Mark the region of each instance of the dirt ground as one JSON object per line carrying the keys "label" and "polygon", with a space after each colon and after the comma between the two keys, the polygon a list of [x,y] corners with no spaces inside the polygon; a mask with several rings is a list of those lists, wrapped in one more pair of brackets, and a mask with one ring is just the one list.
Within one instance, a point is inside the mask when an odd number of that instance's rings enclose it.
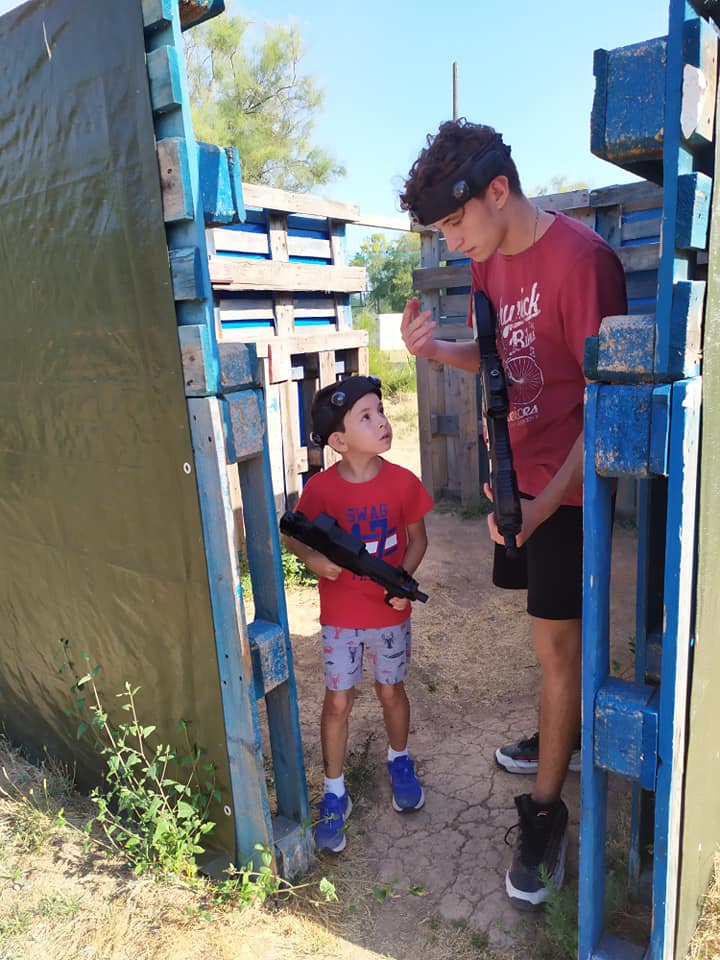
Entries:
{"label": "dirt ground", "polygon": [[[393,812],[385,764],[386,747],[378,705],[368,678],[359,688],[352,719],[346,777],[354,804],[344,853],[319,857],[314,879],[327,875],[336,883],[340,902],[330,908],[307,899],[291,909],[219,914],[207,910],[187,890],[132,877],[128,872],[82,851],[82,843],[54,830],[30,853],[9,839],[8,826],[19,808],[0,791],[0,960],[121,960],[286,959],[305,957],[373,960],[461,960],[535,957],[539,920],[510,908],[503,880],[511,850],[504,842],[505,831],[516,822],[513,796],[531,789],[532,779],[508,774],[493,764],[494,747],[535,730],[538,675],[521,594],[495,590],[490,583],[490,552],[485,518],[463,519],[457,512],[436,510],[426,519],[430,545],[417,577],[430,602],[413,606],[413,661],[407,686],[412,708],[411,747],[425,790],[425,808],[403,816]],[[318,801],[322,785],[318,722],[323,686],[315,588],[290,589],[288,605],[311,802]],[[613,659],[627,664],[634,627],[635,542],[632,530],[618,528],[613,545]],[[412,399],[388,406],[397,431],[391,457],[420,473]],[[577,883],[578,775],[569,773],[565,794],[571,815],[568,884]],[[13,757],[2,754],[0,762],[17,785],[34,775],[12,767]]]}
{"label": "dirt ground", "polygon": [[[534,920],[513,910],[504,893],[504,876],[511,850],[504,842],[505,832],[516,820],[513,796],[531,789],[532,778],[508,774],[494,764],[494,748],[536,730],[536,699],[539,675],[530,639],[524,593],[495,590],[490,581],[491,555],[486,518],[466,519],[446,507],[427,516],[428,552],[416,575],[430,602],[413,606],[413,660],[407,687],[412,709],[410,748],[425,788],[426,804],[421,811],[400,817],[390,806],[390,789],[384,765],[386,746],[379,710],[369,678],[359,688],[351,721],[348,780],[355,807],[348,823],[348,844],[342,855],[324,855],[320,864],[331,871],[341,859],[343,872],[359,862],[370,881],[393,892],[359,931],[347,932],[354,942],[381,954],[407,960],[422,952],[426,958],[445,957],[428,943],[428,928],[440,921],[507,955],[532,956]],[[309,782],[315,801],[322,790],[322,769],[317,726],[323,687],[315,593],[304,591],[290,594],[289,610]],[[634,634],[635,538],[633,530],[617,528],[613,550],[613,659],[620,668],[631,661],[630,646]],[[565,796],[571,816],[569,883],[577,877],[577,825],[579,777],[570,773]],[[401,427],[388,457],[420,473],[416,434]],[[401,422],[406,408],[390,406],[390,417],[397,411]]]}

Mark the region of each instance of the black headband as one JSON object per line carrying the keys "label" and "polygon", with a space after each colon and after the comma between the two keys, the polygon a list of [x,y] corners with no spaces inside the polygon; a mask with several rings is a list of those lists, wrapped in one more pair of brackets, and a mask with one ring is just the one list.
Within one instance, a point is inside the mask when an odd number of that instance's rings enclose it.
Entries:
{"label": "black headband", "polygon": [[421,225],[428,225],[438,222],[451,214],[461,207],[472,197],[481,194],[494,178],[504,172],[507,160],[510,156],[511,148],[503,143],[501,135],[496,134],[493,140],[461,165],[452,175],[424,191],[422,197],[411,212],[412,218]]}
{"label": "black headband", "polygon": [[312,431],[310,437],[313,442],[320,445],[326,444],[330,435],[340,427],[346,414],[358,400],[367,394],[374,393],[382,400],[381,380],[375,376],[354,375],[324,387],[315,395],[311,410]]}

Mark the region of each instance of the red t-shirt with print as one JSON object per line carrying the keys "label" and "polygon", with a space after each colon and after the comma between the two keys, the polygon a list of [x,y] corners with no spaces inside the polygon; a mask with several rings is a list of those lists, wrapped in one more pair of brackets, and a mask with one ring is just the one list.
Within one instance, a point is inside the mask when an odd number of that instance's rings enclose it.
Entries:
{"label": "red t-shirt with print", "polygon": [[[584,386],[583,361],[585,338],[597,335],[603,317],[627,313],[624,270],[617,256],[605,241],[589,227],[563,214],[555,214],[555,220],[539,240],[525,251],[509,256],[497,252],[484,262],[471,264],[472,289],[484,291],[494,306],[497,318],[497,343],[506,376],[510,401],[509,430],[519,490],[536,497],[561,467],[583,427]],[[582,491],[581,486],[563,502],[572,505],[582,504]]]}
{"label": "red t-shirt with print", "polygon": [[[336,464],[310,477],[296,507],[312,521],[322,512],[334,518],[342,529],[363,540],[369,553],[393,566],[402,565],[407,543],[407,527],[421,519],[433,507],[433,502],[420,480],[408,469],[381,459],[381,467],[374,479],[363,483],[352,483],[342,478]],[[408,608],[399,611],[385,603],[385,589],[368,579],[344,570],[336,581],[319,578],[320,622],[324,625],[360,629],[395,625],[405,622],[410,612]]]}

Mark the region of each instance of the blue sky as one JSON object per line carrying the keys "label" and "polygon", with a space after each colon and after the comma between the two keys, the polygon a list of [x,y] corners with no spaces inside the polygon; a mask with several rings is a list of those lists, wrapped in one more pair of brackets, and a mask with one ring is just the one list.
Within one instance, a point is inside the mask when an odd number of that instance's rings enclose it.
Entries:
{"label": "blue sky", "polygon": [[[594,88],[593,51],[600,46],[609,49],[667,34],[668,0],[605,0],[591,9],[573,0],[515,0],[511,2],[480,0],[365,0],[352,4],[329,0],[226,0],[228,10],[250,17],[261,29],[263,22],[297,22],[307,48],[300,69],[314,77],[326,96],[315,127],[315,140],[346,166],[348,176],[319,190],[325,196],[358,204],[364,212],[387,215],[398,213],[397,196],[402,181],[428,134],[452,114],[452,63],[458,62],[460,115],[495,126],[512,146],[526,193],[558,176],[598,187],[634,179],[616,167],[592,156],[589,149],[589,122]],[[0,13],[18,4],[12,0],[0,0]]]}

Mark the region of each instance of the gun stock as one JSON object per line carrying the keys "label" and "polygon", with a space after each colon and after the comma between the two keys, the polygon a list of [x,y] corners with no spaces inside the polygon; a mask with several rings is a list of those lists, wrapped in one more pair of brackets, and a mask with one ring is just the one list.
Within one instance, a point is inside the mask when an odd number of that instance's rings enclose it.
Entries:
{"label": "gun stock", "polygon": [[393,597],[405,598],[414,601],[426,602],[429,596],[420,590],[418,584],[402,567],[395,567],[371,555],[362,541],[342,529],[332,517],[322,512],[314,521],[310,521],[301,511],[288,511],[280,518],[280,529],[282,533],[299,541],[322,554],[339,566],[349,570],[357,575],[367,577],[386,589],[386,602]]}

